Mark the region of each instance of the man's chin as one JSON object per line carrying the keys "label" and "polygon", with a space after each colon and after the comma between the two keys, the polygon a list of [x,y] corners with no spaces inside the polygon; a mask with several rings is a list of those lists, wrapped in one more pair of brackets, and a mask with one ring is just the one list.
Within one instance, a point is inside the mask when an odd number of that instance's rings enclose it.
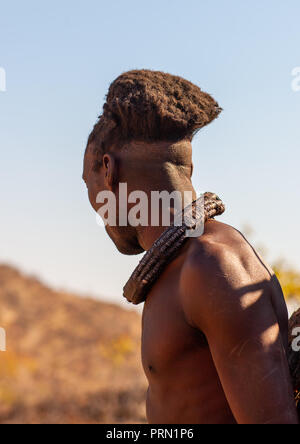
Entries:
{"label": "man's chin", "polygon": [[128,236],[128,233],[126,233],[128,237],[126,239],[125,233],[121,233],[124,235],[116,235],[112,229],[110,228],[112,227],[106,227],[106,230],[109,236],[114,243],[120,253],[124,255],[138,255],[144,252],[144,250],[140,245],[135,237]]}
{"label": "man's chin", "polygon": [[115,244],[119,252],[124,255],[138,255],[144,252],[144,250],[140,245],[136,246],[128,245],[120,245],[116,243]]}

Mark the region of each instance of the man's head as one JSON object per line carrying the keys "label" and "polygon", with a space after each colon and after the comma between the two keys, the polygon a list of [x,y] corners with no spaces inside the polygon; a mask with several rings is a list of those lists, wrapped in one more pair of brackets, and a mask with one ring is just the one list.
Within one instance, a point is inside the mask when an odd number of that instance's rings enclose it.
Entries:
{"label": "man's head", "polygon": [[[90,202],[97,212],[101,206],[96,200],[98,193],[105,190],[112,191],[118,197],[118,183],[128,183],[128,193],[136,190],[151,191],[177,191],[191,190],[192,158],[191,142],[197,131],[208,124],[218,116],[221,109],[212,97],[190,82],[180,77],[160,72],[145,70],[136,70],[122,74],[111,85],[103,108],[103,112],[89,137],[84,162],[84,179],[88,187]],[[120,251],[126,254],[137,254],[144,250],[139,244],[136,227],[121,227],[118,223],[116,227],[106,226],[108,233]]]}

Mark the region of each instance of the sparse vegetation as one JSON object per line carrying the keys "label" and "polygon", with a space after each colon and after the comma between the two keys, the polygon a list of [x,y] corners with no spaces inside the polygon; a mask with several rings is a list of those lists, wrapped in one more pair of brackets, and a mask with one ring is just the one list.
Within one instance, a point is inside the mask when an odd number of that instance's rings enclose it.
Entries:
{"label": "sparse vegetation", "polygon": [[282,261],[276,263],[273,268],[282,286],[285,297],[287,300],[292,298],[299,299],[300,304],[300,273],[287,265]]}
{"label": "sparse vegetation", "polygon": [[125,310],[117,306],[52,290],[42,285],[38,280],[24,276],[14,269],[6,266],[0,266],[0,325],[5,328],[7,335],[7,352],[0,352],[0,423],[138,423],[145,422],[145,396],[146,384],[140,362],[140,317],[136,312]]}

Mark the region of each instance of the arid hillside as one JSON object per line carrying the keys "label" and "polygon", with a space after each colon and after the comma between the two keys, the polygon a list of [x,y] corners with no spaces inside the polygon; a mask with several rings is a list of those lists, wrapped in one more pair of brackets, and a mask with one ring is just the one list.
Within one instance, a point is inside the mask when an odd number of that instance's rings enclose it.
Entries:
{"label": "arid hillside", "polygon": [[26,277],[11,267],[0,266],[0,326],[6,330],[7,338],[7,352],[0,352],[0,423],[137,423],[145,421],[145,409],[144,405],[146,385],[140,362],[140,317],[136,312],[123,309],[117,306],[101,302],[51,290],[34,278]]}

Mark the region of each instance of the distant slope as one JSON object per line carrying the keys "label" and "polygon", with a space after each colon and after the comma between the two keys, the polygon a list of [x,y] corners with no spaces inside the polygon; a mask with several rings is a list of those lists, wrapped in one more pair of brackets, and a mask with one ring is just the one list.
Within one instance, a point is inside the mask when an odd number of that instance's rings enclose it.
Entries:
{"label": "distant slope", "polygon": [[0,352],[0,422],[46,423],[101,422],[107,423],[138,422],[145,422],[144,404],[146,385],[140,362],[140,317],[136,312],[124,310],[120,307],[51,290],[34,278],[26,277],[11,267],[0,266],[0,327],[5,328],[7,335],[7,352]]}

